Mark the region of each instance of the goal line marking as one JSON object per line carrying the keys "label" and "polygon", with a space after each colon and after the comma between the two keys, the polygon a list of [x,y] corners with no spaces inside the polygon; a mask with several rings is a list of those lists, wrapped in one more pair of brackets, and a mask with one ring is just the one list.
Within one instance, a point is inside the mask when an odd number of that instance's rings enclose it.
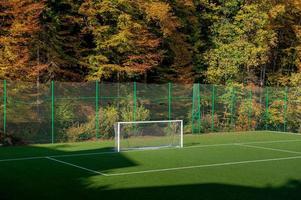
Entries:
{"label": "goal line marking", "polygon": [[107,174],[97,171],[93,170],[77,165],[67,162],[56,159],[52,157],[45,157],[46,159],[59,163],[74,167],[85,171],[89,171],[88,172],[100,175],[107,176]]}
{"label": "goal line marking", "polygon": [[131,172],[117,173],[105,174],[108,176],[117,176],[132,175],[139,174],[154,173],[159,172],[176,171],[189,169],[206,168],[224,166],[238,165],[245,164],[256,163],[260,163],[276,161],[293,160],[297,159],[301,159],[301,156],[294,156],[296,157],[292,157],[276,158],[270,159],[250,160],[246,161],[230,162],[220,163],[212,164],[208,164],[189,166],[184,167],[166,168],[150,170],[137,171]]}
{"label": "goal line marking", "polygon": [[[46,156],[28,157],[12,158],[4,159],[0,159],[0,162],[4,162],[21,161],[32,160],[43,159],[47,157],[56,158],[71,157],[90,156],[94,155],[98,155],[115,154],[119,152],[113,151],[108,151],[106,152],[84,153],[65,154],[59,155],[50,155]],[[182,148],[182,149],[199,148],[211,147],[228,146],[240,145],[259,144],[269,144],[276,143],[295,142],[301,142],[301,140],[296,140],[285,140],[265,141],[259,141],[249,142],[225,143],[215,144],[203,145],[187,146]],[[140,152],[145,151],[147,150],[139,149],[141,150],[137,150],[127,151],[127,153],[136,152]],[[164,149],[159,149],[161,150],[165,150],[169,149],[170,151],[170,148],[166,148]]]}

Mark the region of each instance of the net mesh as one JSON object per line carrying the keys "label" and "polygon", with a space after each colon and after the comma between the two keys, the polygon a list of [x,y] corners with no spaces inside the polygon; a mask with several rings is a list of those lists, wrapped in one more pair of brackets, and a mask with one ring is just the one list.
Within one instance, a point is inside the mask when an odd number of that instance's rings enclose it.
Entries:
{"label": "net mesh", "polygon": [[181,127],[182,121],[147,121],[145,122],[137,122],[117,123],[115,126],[115,135],[116,147],[118,151],[126,150],[139,149],[149,149],[169,147],[181,147],[181,133],[182,135]]}
{"label": "net mesh", "polygon": [[301,132],[301,91],[300,87],[292,88],[265,88],[235,84],[224,86],[220,86],[197,84],[176,84],[172,83],[164,84],[120,83],[100,83],[96,82],[76,83],[63,83],[57,82],[43,83],[34,83],[4,81],[0,83],[1,106],[0,111],[0,121],[1,135],[8,135],[16,138],[23,143],[45,143],[72,142],[89,140],[114,138],[114,123],[121,121],[144,121],[167,120],[184,120],[184,133],[200,134],[211,132],[242,131],[265,130],[290,132],[297,133]]}

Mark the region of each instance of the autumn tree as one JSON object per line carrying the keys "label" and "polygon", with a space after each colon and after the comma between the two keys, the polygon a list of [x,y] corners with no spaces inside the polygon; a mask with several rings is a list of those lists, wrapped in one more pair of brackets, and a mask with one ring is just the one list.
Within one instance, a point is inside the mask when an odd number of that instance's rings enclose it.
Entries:
{"label": "autumn tree", "polygon": [[262,86],[267,85],[277,86],[282,85],[296,86],[301,84],[301,5],[299,0],[177,0],[170,1],[162,0],[57,0],[53,1],[39,0],[1,0],[0,8],[0,76],[7,79],[45,82],[52,79],[62,81],[79,81],[96,80],[123,81],[134,80],[153,82],[193,82],[223,84],[230,82],[243,83],[251,83]]}
{"label": "autumn tree", "polygon": [[271,16],[276,15],[273,13],[282,13],[271,19],[273,29],[276,31],[278,39],[278,43],[276,47],[272,49],[271,54],[272,54],[271,61],[271,68],[269,76],[269,80],[270,84],[275,85],[289,85],[298,86],[301,82],[300,76],[301,70],[301,5],[300,1],[292,0],[287,1],[277,1],[273,2],[273,7],[271,11]]}
{"label": "autumn tree", "polygon": [[41,66],[37,61],[32,59],[33,55],[31,49],[33,45],[33,41],[41,29],[39,18],[45,7],[44,1],[24,0],[2,0],[0,3],[0,13],[1,17],[0,24],[1,28],[0,33],[0,74],[1,78],[29,80],[31,73],[37,68]]}
{"label": "autumn tree", "polygon": [[[275,46],[277,41],[276,33],[270,28],[269,13],[268,15],[269,10],[264,6],[262,6],[268,2],[256,3],[245,3],[245,1],[237,0],[230,0],[208,5],[217,12],[215,23],[210,27],[211,31],[212,49],[208,50],[205,55],[206,61],[208,65],[208,69],[206,74],[208,82],[215,83],[224,84],[229,81],[245,82],[250,81],[263,85],[265,81],[265,66],[269,63],[269,59],[271,48]],[[257,74],[261,72],[261,76]]]}
{"label": "autumn tree", "polygon": [[163,52],[160,47],[161,43],[161,39],[156,34],[152,32],[144,21],[138,19],[144,17],[142,7],[134,1],[116,1],[106,0],[98,1],[87,0],[80,6],[80,12],[85,18],[85,22],[86,26],[83,33],[93,38],[93,48],[90,54],[86,56],[86,61],[89,65],[89,80],[98,79],[104,79],[109,78],[117,74],[121,74],[129,76],[133,75],[146,73],[146,72],[161,63]]}
{"label": "autumn tree", "polygon": [[35,45],[33,46],[32,51],[35,52],[36,58],[40,63],[45,63],[44,67],[37,68],[34,72],[35,76],[39,77],[41,81],[46,81],[52,79],[64,81],[66,80],[71,81],[83,81],[87,71],[87,65],[81,61],[82,56],[87,53],[83,37],[81,33],[83,17],[77,12],[82,2],[75,0],[57,0],[55,1],[47,1],[46,6],[41,18],[41,27],[42,31],[40,31],[38,37],[35,41]]}

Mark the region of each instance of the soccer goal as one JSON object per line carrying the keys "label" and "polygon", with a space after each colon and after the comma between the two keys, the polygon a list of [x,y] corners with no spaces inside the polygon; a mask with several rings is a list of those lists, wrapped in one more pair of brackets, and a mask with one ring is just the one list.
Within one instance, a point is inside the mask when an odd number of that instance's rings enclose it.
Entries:
{"label": "soccer goal", "polygon": [[117,122],[114,127],[115,131],[115,147],[118,152],[122,151],[140,149],[155,149],[172,147],[176,147],[183,148],[183,120],[163,120],[161,121],[144,121],[122,122]]}

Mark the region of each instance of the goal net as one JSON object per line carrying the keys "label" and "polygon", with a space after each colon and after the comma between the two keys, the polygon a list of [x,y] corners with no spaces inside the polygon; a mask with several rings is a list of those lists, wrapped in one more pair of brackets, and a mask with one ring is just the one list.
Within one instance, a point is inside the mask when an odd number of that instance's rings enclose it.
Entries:
{"label": "goal net", "polygon": [[154,149],[172,147],[183,147],[183,120],[164,120],[162,121],[146,121],[124,122],[117,122],[114,127],[115,131],[115,147],[118,152],[126,150],[143,149]]}

